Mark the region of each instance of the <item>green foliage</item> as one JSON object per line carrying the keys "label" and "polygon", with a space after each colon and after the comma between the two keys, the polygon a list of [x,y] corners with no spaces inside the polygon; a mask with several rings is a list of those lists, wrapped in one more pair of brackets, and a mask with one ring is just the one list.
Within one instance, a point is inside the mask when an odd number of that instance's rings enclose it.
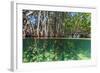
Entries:
{"label": "green foliage", "polygon": [[[67,13],[63,23],[64,24],[64,28],[67,34],[72,33],[78,33],[76,32],[86,33],[90,34],[91,32],[90,33],[91,29],[91,26],[90,28],[91,24],[91,13],[83,13],[75,12],[77,13],[73,12],[68,12],[70,13]],[[73,16],[70,14],[75,14]],[[85,33],[85,35],[86,35],[86,34]],[[85,36],[84,35],[84,37],[85,37]]]}
{"label": "green foliage", "polygon": [[[32,10],[23,10],[23,62],[36,62],[53,61],[57,61],[74,60],[79,60],[90,59],[91,57],[91,50],[90,52],[91,46],[91,41],[89,40],[70,39],[65,39],[68,38],[90,38],[91,30],[91,13],[75,12],[66,12],[54,11],[50,11]],[[55,39],[50,39],[51,38],[57,38]],[[44,39],[46,38],[48,38],[48,39]],[[43,39],[41,39],[42,37]],[[30,15],[27,15],[28,14]],[[60,38],[62,39],[59,39]]]}
{"label": "green foliage", "polygon": [[[79,60],[90,59],[91,55],[90,57],[90,47],[89,42],[90,43],[89,41],[88,43],[82,40],[81,39],[79,44],[79,40],[69,40],[71,39],[67,40],[69,39],[65,40],[57,39],[58,40],[54,39],[49,39],[45,40],[42,39],[38,40],[31,40],[34,41],[34,44],[31,45],[26,47],[27,48],[23,48],[23,62],[37,62],[52,61],[58,61],[73,60]],[[81,44],[85,43],[89,45],[89,46],[85,47]],[[27,42],[22,42],[25,44]],[[26,40],[28,42],[30,42],[30,40],[28,41]],[[24,40],[25,41],[25,38]]]}
{"label": "green foliage", "polygon": [[[66,38],[67,37],[73,37],[73,33],[74,34],[78,33],[80,35],[84,34],[86,36],[78,37],[79,38],[89,38],[91,37],[86,35],[88,34],[89,35],[91,34],[90,30],[91,32],[91,13],[87,12],[88,13],[82,12],[68,12],[52,11],[36,10],[23,10],[23,38],[32,37],[34,38],[38,36],[39,37],[62,37],[62,36]],[[30,15],[27,15],[28,14]]]}

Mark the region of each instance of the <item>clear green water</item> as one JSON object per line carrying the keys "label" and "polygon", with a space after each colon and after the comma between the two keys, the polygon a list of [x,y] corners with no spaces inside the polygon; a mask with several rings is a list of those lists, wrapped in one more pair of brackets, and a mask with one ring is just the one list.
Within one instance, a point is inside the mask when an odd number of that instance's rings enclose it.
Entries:
{"label": "clear green water", "polygon": [[53,61],[60,61],[75,60],[87,60],[91,58],[91,40],[89,39],[84,39],[86,40],[82,39],[65,39],[67,38],[63,39],[36,39],[26,38],[28,39],[23,39],[23,62],[38,62]]}

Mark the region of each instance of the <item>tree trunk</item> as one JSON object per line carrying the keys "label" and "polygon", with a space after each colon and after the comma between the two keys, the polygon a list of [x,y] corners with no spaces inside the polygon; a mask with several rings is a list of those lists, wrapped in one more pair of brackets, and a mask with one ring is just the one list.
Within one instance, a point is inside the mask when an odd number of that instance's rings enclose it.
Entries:
{"label": "tree trunk", "polygon": [[38,18],[37,30],[37,35],[39,38],[39,27],[40,21],[41,11],[39,11]]}

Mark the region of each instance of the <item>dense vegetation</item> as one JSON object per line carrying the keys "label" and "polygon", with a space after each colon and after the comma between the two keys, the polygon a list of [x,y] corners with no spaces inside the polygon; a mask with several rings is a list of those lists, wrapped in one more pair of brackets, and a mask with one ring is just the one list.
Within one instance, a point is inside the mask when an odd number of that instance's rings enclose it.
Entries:
{"label": "dense vegetation", "polygon": [[[91,40],[89,39],[91,34],[91,13],[72,12],[64,12],[48,11],[30,10],[23,10],[23,62],[36,62],[53,61],[57,61],[74,60],[83,60],[90,59],[91,57]],[[82,38],[86,38],[85,40]],[[82,39],[79,39],[80,38]]]}
{"label": "dense vegetation", "polygon": [[75,12],[64,12],[48,11],[44,11],[28,10],[23,10],[23,35],[24,39],[26,37],[34,37],[32,38],[39,37],[65,37],[69,38],[67,37],[74,38],[90,38],[90,35],[91,31],[90,33],[91,27],[90,28],[91,22],[91,13],[87,13]]}

